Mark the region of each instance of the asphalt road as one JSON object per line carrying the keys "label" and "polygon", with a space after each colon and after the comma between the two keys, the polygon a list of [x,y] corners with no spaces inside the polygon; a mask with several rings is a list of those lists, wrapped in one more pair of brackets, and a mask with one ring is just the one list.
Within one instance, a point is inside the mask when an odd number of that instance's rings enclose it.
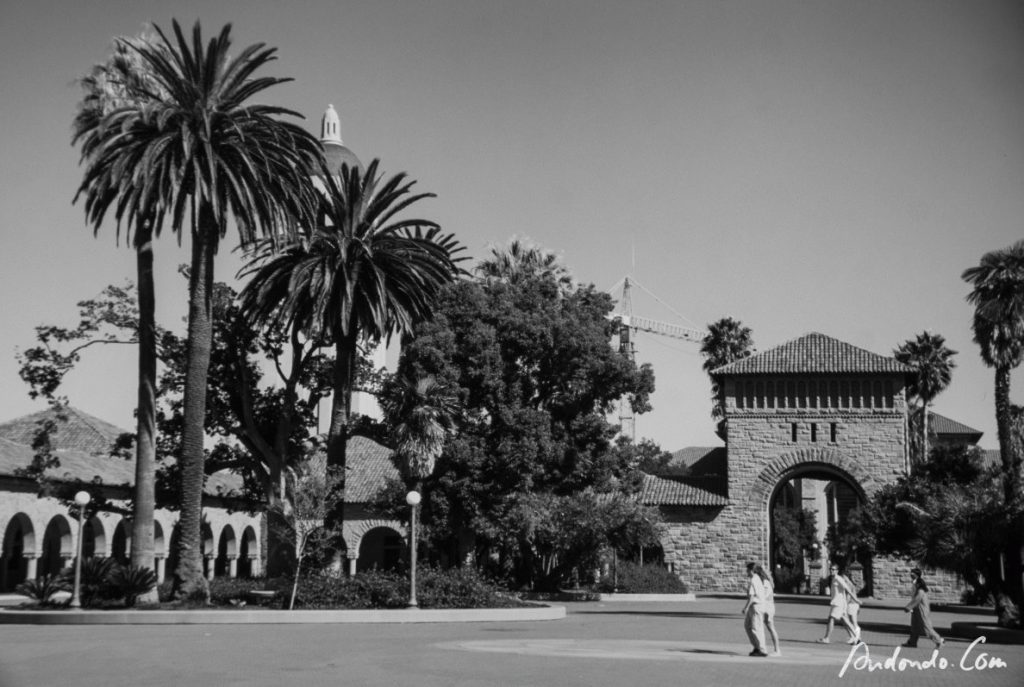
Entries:
{"label": "asphalt road", "polygon": [[[776,685],[818,687],[824,684],[1019,687],[1024,683],[1024,646],[974,643],[950,639],[938,653],[934,667],[924,662],[933,657],[931,643],[923,640],[918,649],[900,649],[893,670],[883,665],[906,637],[908,618],[896,604],[867,604],[861,615],[867,647],[851,652],[842,630],[835,631],[832,645],[817,644],[828,608],[823,598],[779,599],[777,621],[783,647],[782,657],[752,659],[742,626],[740,597],[704,597],[689,603],[569,603],[566,619],[550,621],[471,623],[335,625],[50,626],[0,625],[0,687],[114,687],[341,686],[492,687],[545,686]],[[965,609],[935,612],[936,626],[943,634],[954,620],[991,620]],[[901,657],[919,662],[898,668]]]}

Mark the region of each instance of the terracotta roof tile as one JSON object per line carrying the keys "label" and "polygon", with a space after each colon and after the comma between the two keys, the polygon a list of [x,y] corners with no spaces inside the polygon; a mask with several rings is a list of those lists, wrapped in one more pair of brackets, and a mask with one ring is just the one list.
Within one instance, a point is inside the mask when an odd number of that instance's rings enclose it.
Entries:
{"label": "terracotta roof tile", "polygon": [[728,504],[728,498],[724,495],[723,480],[719,478],[665,478],[645,474],[640,494],[641,502],[647,505],[706,506],[723,506]]}
{"label": "terracotta roof tile", "polygon": [[826,374],[849,373],[882,373],[905,374],[911,372],[910,368],[891,357],[882,356],[819,333],[812,332],[782,345],[715,369],[711,373],[717,376],[752,374],[788,374],[805,373]]}
{"label": "terracotta roof tile", "polygon": [[973,440],[976,441],[983,435],[982,431],[970,427],[939,414],[929,410],[928,416],[929,424],[931,430],[940,435],[967,435],[977,437]]}
{"label": "terracotta roof tile", "polygon": [[347,443],[345,495],[346,503],[366,503],[372,501],[388,479],[399,479],[399,474],[391,459],[392,450],[368,438],[360,436],[352,436]]}

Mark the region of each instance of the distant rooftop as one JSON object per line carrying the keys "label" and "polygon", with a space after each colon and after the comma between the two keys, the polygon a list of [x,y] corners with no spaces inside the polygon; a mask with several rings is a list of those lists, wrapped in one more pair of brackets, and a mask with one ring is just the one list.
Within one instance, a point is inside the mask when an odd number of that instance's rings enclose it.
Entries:
{"label": "distant rooftop", "polygon": [[715,369],[711,373],[717,376],[751,374],[803,374],[882,373],[905,374],[911,372],[911,368],[890,357],[879,355],[817,332],[812,332],[776,347]]}

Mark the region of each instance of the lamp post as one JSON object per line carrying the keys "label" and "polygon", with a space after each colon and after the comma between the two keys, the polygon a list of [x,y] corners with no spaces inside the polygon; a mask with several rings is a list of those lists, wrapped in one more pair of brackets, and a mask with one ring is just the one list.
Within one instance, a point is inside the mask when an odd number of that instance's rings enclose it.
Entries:
{"label": "lamp post", "polygon": [[74,502],[79,506],[79,521],[76,558],[75,563],[73,595],[68,606],[74,610],[81,610],[80,593],[81,561],[83,545],[84,517],[87,504],[91,501],[91,497],[89,493],[85,491],[78,491],[74,498]]}
{"label": "lamp post", "polygon": [[417,541],[416,536],[416,529],[418,510],[418,506],[421,501],[421,497],[420,493],[414,490],[407,493],[406,500],[411,509],[410,528],[410,596],[408,604],[409,609],[418,607],[416,596]]}

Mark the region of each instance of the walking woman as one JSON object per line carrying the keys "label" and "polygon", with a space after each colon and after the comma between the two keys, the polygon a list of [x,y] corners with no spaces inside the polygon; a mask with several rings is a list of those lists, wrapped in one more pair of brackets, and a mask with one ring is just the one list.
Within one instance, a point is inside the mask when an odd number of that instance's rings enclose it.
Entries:
{"label": "walking woman", "polygon": [[854,635],[848,639],[847,643],[852,644],[858,643],[861,639],[861,630],[858,620],[858,616],[861,605],[856,593],[855,587],[850,577],[844,573],[839,576],[844,587],[846,595],[847,617],[848,623],[853,628]]}
{"label": "walking woman", "polygon": [[765,651],[764,633],[765,587],[763,580],[755,571],[756,564],[750,561],[746,567],[748,576],[747,601],[741,612],[745,615],[744,628],[753,647],[749,655],[757,657],[764,657],[768,655]]}
{"label": "walking woman", "polygon": [[930,619],[930,607],[928,597],[928,587],[923,579],[921,569],[915,568],[910,571],[913,588],[913,595],[910,602],[905,608],[905,612],[911,613],[911,619],[910,638],[901,646],[913,648],[917,646],[918,638],[922,634],[935,643],[937,649],[944,643],[943,639],[935,630]]}
{"label": "walking woman", "polygon": [[856,640],[857,634],[850,624],[847,614],[847,589],[842,579],[838,565],[834,563],[830,566],[830,575],[826,580],[831,598],[825,636],[817,640],[818,643],[829,643],[836,621],[842,622],[852,639]]}
{"label": "walking woman", "polygon": [[774,591],[774,587],[770,578],[760,564],[756,564],[753,569],[755,574],[760,577],[764,585],[765,593],[765,599],[763,617],[765,630],[772,641],[773,649],[771,656],[781,656],[781,652],[779,638],[774,621],[775,614]]}

